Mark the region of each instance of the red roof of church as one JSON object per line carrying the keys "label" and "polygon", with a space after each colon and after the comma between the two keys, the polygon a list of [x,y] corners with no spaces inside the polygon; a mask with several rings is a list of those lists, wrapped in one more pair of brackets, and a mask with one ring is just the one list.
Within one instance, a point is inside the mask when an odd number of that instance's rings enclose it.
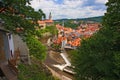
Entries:
{"label": "red roof of church", "polygon": [[49,19],[43,21],[46,23],[53,23],[53,20]]}
{"label": "red roof of church", "polygon": [[53,20],[48,19],[46,20],[39,20],[38,23],[39,24],[51,23],[53,23]]}
{"label": "red roof of church", "polygon": [[45,22],[44,21],[40,21],[39,19],[38,24],[45,24]]}

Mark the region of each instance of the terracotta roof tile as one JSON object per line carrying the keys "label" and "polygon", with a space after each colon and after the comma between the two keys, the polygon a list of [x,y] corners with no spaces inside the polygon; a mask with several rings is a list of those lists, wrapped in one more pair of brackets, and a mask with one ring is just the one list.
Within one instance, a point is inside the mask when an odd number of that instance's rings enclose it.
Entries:
{"label": "terracotta roof tile", "polygon": [[53,23],[55,21],[48,19],[43,21],[46,23]]}

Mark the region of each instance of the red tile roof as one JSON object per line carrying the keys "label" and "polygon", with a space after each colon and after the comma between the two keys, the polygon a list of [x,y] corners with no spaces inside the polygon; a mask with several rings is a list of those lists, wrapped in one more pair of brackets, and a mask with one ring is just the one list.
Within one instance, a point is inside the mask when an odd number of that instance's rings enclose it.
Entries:
{"label": "red tile roof", "polygon": [[99,29],[99,24],[94,23],[92,24],[88,24],[85,28],[79,27],[79,28],[75,30],[70,28],[67,28],[58,24],[57,23],[56,27],[61,33],[61,31],[65,32],[63,33],[67,35],[63,35],[65,36],[65,39],[64,38],[59,36],[57,40],[56,39],[56,43],[62,44],[61,43],[61,42],[66,39],[68,40],[67,44],[70,44],[72,46],[80,46],[81,45],[80,42],[81,44],[81,39],[76,37],[80,37],[79,34],[80,34],[81,36],[82,34],[85,39],[91,37],[92,36],[94,32],[98,31],[100,28]]}
{"label": "red tile roof", "polygon": [[46,23],[53,23],[55,21],[48,19],[43,21]]}
{"label": "red tile roof", "polygon": [[42,24],[49,23],[53,23],[55,21],[51,20],[47,19],[48,20],[38,20],[38,24]]}
{"label": "red tile roof", "polygon": [[39,19],[38,24],[45,24],[45,22],[44,21],[40,21]]}

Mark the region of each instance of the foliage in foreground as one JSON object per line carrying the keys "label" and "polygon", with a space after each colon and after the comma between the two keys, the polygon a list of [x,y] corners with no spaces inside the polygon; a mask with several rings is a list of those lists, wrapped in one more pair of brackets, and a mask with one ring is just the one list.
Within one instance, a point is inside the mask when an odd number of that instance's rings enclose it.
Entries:
{"label": "foliage in foreground", "polygon": [[57,35],[58,31],[55,25],[51,25],[53,26],[47,26],[46,29],[47,30],[54,36]]}
{"label": "foliage in foreground", "polygon": [[[44,64],[39,63],[39,61],[37,59],[33,59],[35,60],[32,60],[32,65],[26,65],[20,64],[18,67],[20,71],[19,75],[18,79],[19,77],[19,80],[58,80],[53,78],[55,77],[52,77],[51,73],[44,68],[46,67],[41,66]],[[37,60],[37,62],[35,61]]]}
{"label": "foliage in foreground", "polygon": [[120,80],[120,21],[119,23],[120,19],[119,11],[120,9],[117,7],[120,7],[119,2],[120,4],[120,0],[108,0],[108,3],[106,4],[108,7],[107,12],[103,20],[104,21],[103,24],[104,27],[96,34],[91,38],[83,41],[82,44],[78,50],[77,54],[74,57],[74,63],[76,75],[76,79],[79,80]]}
{"label": "foliage in foreground", "polygon": [[42,46],[42,42],[41,44],[40,41],[36,38],[35,37],[30,35],[31,36],[27,36],[26,41],[29,48],[30,54],[31,55],[37,58],[38,59],[42,60],[41,61],[45,59],[46,55],[46,48],[43,44]]}
{"label": "foliage in foreground", "polygon": [[[4,28],[14,33],[20,34],[25,40],[29,48],[30,52],[30,54],[34,56],[35,57],[40,60],[40,62],[45,59],[46,52],[45,54],[46,49],[45,46],[42,45],[35,37],[35,28],[33,27],[38,26],[37,21],[42,19],[43,16],[45,19],[45,15],[41,9],[40,9],[37,11],[34,10],[30,5],[30,1],[33,1],[31,0],[0,0],[0,21],[1,19],[4,23]],[[30,65],[19,65],[20,72],[19,75],[19,80],[54,80],[52,76],[51,78],[51,75],[47,75],[43,70],[42,72],[43,68],[42,67],[38,67],[42,64],[37,65],[37,63],[35,64],[33,64],[29,66]],[[19,30],[22,29],[22,31]],[[18,29],[18,33],[17,31]]]}
{"label": "foliage in foreground", "polygon": [[[45,54],[46,56],[45,50],[46,50],[44,46],[35,38],[33,36],[37,35],[35,34],[35,30],[34,26],[35,26],[39,25],[37,23],[37,21],[42,19],[43,16],[45,19],[45,15],[41,9],[40,9],[37,11],[35,11],[30,5],[30,1],[32,0],[16,0],[18,1],[14,0],[0,0],[0,20],[1,18],[4,22],[4,28],[14,33],[21,35],[25,40],[30,50],[31,55],[32,55],[40,59],[41,60],[45,59]],[[21,28],[23,30],[20,30]],[[19,30],[17,30],[18,28]]]}

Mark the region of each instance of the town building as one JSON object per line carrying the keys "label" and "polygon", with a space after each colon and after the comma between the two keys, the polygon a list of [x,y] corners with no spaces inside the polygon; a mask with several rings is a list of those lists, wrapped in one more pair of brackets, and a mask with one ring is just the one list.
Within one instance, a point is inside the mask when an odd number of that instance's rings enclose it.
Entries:
{"label": "town building", "polygon": [[2,77],[7,78],[4,80],[8,79],[6,80],[19,80],[17,79],[18,73],[17,65],[19,64],[20,60],[22,63],[29,64],[30,60],[29,56],[29,52],[27,46],[25,42],[23,42],[22,38],[20,36],[16,35],[9,31],[5,29],[4,28],[3,22],[4,21],[0,20],[0,79],[1,80],[1,78],[4,78]]}
{"label": "town building", "polygon": [[75,49],[79,46],[81,45],[81,40],[84,39],[89,38],[90,37],[100,29],[100,24],[98,23],[88,23],[84,24],[81,24],[80,27],[79,25],[77,29],[67,28],[58,24],[57,23],[56,27],[58,30],[58,38],[55,40],[54,41],[55,44],[57,44],[61,45],[62,48],[68,48]]}
{"label": "town building", "polygon": [[47,27],[45,26],[49,26],[53,25],[54,21],[52,20],[52,16],[50,11],[49,18],[49,19],[42,20],[38,20],[39,28],[40,29],[45,29]]}
{"label": "town building", "polygon": [[6,76],[5,77],[9,80],[17,80],[17,78],[18,70],[16,66],[17,66],[17,62],[19,55],[19,49],[15,51],[14,49],[13,38],[12,34],[8,31],[6,30],[0,29],[0,77]]}

